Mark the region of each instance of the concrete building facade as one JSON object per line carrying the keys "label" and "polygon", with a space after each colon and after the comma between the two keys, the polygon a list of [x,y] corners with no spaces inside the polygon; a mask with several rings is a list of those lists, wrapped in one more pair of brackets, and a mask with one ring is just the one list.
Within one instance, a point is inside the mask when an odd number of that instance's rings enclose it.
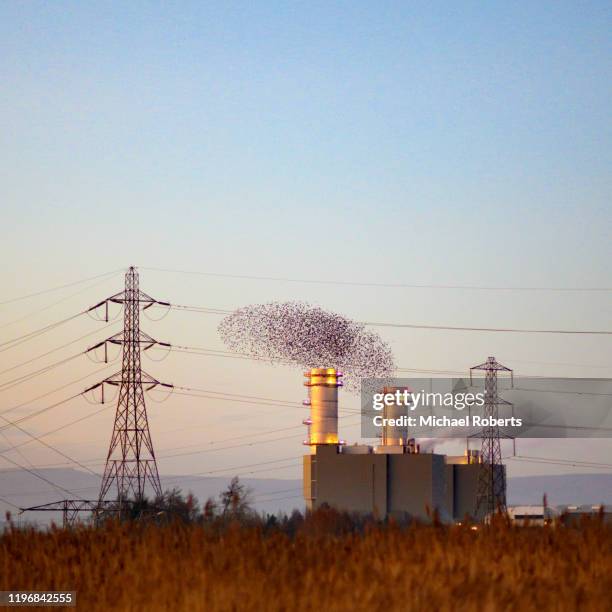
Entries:
{"label": "concrete building facade", "polygon": [[402,451],[387,452],[387,447],[316,445],[313,453],[304,456],[304,496],[307,508],[313,510],[325,505],[344,511],[372,514],[380,518],[393,517],[399,519],[415,518],[425,520],[435,511],[446,522],[463,520],[466,515],[479,520],[484,517],[475,516],[478,481],[481,469],[487,469],[481,464],[433,453],[405,452],[408,447],[400,447]]}

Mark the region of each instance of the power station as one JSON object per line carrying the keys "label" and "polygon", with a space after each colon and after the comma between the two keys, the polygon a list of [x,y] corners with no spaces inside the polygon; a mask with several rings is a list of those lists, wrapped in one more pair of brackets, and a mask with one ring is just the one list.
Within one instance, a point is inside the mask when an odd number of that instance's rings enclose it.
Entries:
{"label": "power station", "polygon": [[[308,437],[304,444],[310,446],[311,452],[303,457],[303,480],[304,496],[307,509],[314,510],[326,505],[344,511],[374,515],[380,518],[415,519],[426,519],[436,512],[442,521],[460,521],[467,516],[481,521],[487,513],[488,507],[478,503],[482,490],[482,482],[504,482],[503,498],[505,502],[505,467],[500,463],[487,463],[479,451],[467,451],[465,456],[449,456],[421,451],[419,444],[410,437],[406,427],[387,424],[401,422],[401,417],[407,413],[407,406],[394,403],[384,406],[385,424],[382,428],[380,444],[376,446],[361,444],[348,445],[338,438],[338,390],[342,385],[342,373],[333,368],[313,368],[304,374],[309,397],[303,403],[310,407],[310,415],[303,423],[308,426]],[[383,391],[392,393],[402,388],[388,387]]]}

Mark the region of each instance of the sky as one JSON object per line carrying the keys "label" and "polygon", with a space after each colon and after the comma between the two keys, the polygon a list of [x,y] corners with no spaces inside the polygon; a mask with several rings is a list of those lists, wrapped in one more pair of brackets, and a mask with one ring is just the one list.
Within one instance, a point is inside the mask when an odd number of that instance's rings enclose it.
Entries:
{"label": "sky", "polygon": [[[611,287],[611,44],[612,8],[607,2],[429,2],[182,2],[148,3],[5,2],[0,5],[0,196],[3,224],[0,277],[4,300],[137,264],[145,292],[174,303],[228,309],[268,300],[303,299],[361,320],[458,326],[575,329],[610,329],[611,291],[584,292],[383,288],[225,278],[158,271],[152,268],[225,274],[364,282],[505,287]],[[612,348],[606,336],[565,336],[382,329],[401,367],[463,371],[492,354],[522,375],[610,376]],[[161,459],[175,448],[207,449],[225,439],[300,424],[302,412],[174,396],[149,410],[162,475],[201,472],[286,457],[300,457],[300,430],[292,440]],[[300,369],[172,353],[164,362],[144,364],[155,377],[186,386],[299,401],[305,396]],[[68,316],[121,289],[121,273],[58,292],[0,306],[0,333],[5,341]],[[6,381],[61,359],[108,332],[97,322],[79,319],[2,354],[2,371],[90,332],[100,332],[30,365],[1,375]],[[216,332],[219,316],[173,311],[162,322],[145,321],[148,334],[176,344],[223,349]],[[46,438],[82,461],[104,457],[112,425],[112,414],[105,412]],[[96,366],[82,358],[1,392],[0,407],[11,407],[88,374],[85,383],[96,382]],[[609,462],[610,445],[570,441],[529,449],[529,453]],[[33,433],[42,434],[96,408],[76,399],[27,422]],[[49,449],[33,443],[10,457],[39,466],[63,460]],[[80,389],[78,384],[15,411],[13,416],[27,414]],[[508,467],[511,474],[559,472],[569,467],[524,464]],[[262,476],[300,478],[298,463]],[[359,431],[342,420],[341,436],[353,440]],[[12,443],[22,434],[5,430]]]}

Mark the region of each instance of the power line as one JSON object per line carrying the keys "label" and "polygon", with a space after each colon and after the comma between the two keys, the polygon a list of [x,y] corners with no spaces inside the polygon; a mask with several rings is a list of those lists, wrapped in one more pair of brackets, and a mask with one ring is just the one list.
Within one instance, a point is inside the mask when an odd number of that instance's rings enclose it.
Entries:
{"label": "power line", "polygon": [[[283,440],[293,439],[303,437],[299,434],[274,438],[267,440],[262,440],[217,448],[208,448],[182,453],[165,454],[159,455],[160,459],[170,458],[193,455],[245,447]],[[297,425],[287,428],[283,428],[279,430],[268,430],[254,434],[248,434],[209,442],[208,446],[238,439],[250,438],[286,430],[302,428],[304,425]],[[59,463],[55,463],[36,466],[38,468],[43,468],[60,467],[67,464]],[[103,461],[103,458],[84,460],[85,463],[96,465]],[[192,444],[187,446],[176,447],[169,449],[162,449],[162,451],[169,451],[180,450],[193,447]],[[345,423],[344,426],[349,427],[359,425],[362,419],[358,421]]]}
{"label": "power line", "polygon": [[[255,495],[253,499],[260,502],[267,501],[275,501],[283,499],[287,499],[286,497],[276,498],[275,496],[282,493],[293,492],[301,491],[301,488],[291,487],[293,488],[279,490],[268,492],[263,492],[259,495]],[[301,497],[301,495],[295,495],[290,498]],[[268,499],[262,499],[262,497],[266,498]]]}
{"label": "power line", "polygon": [[433,330],[458,331],[463,331],[505,333],[531,333],[536,334],[593,335],[612,335],[612,330],[570,330],[548,329],[507,328],[464,327],[456,326],[431,325],[415,324],[406,324],[379,322],[373,322],[365,321],[365,325],[376,327],[384,327]]}
{"label": "power line", "polygon": [[[36,490],[18,491],[16,492],[12,491],[8,493],[3,491],[3,494],[15,498],[15,497],[38,496],[48,493],[53,493],[54,491],[49,489],[45,490],[38,489]],[[92,490],[99,488],[96,486],[90,486],[88,487],[79,487],[72,490],[74,493]]]}
{"label": "power line", "polygon": [[207,475],[222,472],[228,471],[232,471],[238,469],[243,469],[253,467],[258,467],[262,465],[267,465],[275,463],[281,463],[287,461],[296,461],[296,457],[292,457],[294,456],[284,458],[260,462],[243,465],[235,466],[228,468],[223,468],[190,474],[188,478]]}
{"label": "power line", "polygon": [[[217,357],[248,360],[256,361],[276,365],[287,365],[296,366],[295,362],[288,360],[266,358],[253,354],[238,352],[227,351],[219,349],[211,349],[204,347],[194,347],[179,345],[172,345],[170,350],[173,352],[210,357]],[[443,375],[456,376],[466,376],[468,372],[461,370],[455,370],[424,368],[416,368],[396,367],[394,371],[398,373]],[[610,366],[595,366],[575,364],[563,364],[566,365],[574,365],[582,367],[597,367],[606,368]],[[542,376],[528,375],[521,375],[521,378],[542,378]],[[562,365],[554,362],[536,362],[545,365]],[[164,350],[162,346],[152,346],[152,350]]]}
{"label": "power line", "polygon": [[[488,327],[455,326],[447,325],[436,325],[386,322],[360,321],[359,323],[372,327],[381,327],[432,330],[453,331],[485,332],[492,333],[518,333],[541,334],[584,335],[612,335],[612,330],[583,330],[516,328]],[[180,308],[181,310],[208,314],[223,315],[232,313],[232,311],[193,306],[175,306],[171,305],[170,307]]]}
{"label": "power line", "polygon": [[[172,345],[170,349],[174,352],[205,356],[252,360],[271,364],[292,365],[296,365],[294,361],[279,359],[271,359],[248,353],[226,351],[218,349],[210,349],[203,347],[194,347],[178,345]],[[399,372],[431,374],[466,375],[466,371],[435,369],[409,368],[396,367],[394,371]],[[157,350],[163,350],[163,348],[158,346],[153,346],[152,349]]]}
{"label": "power line", "polygon": [[[262,432],[242,435],[209,442],[208,445],[213,445],[225,442],[252,438],[280,432],[291,431],[298,429],[303,429],[304,425],[296,425],[287,427],[268,430]],[[193,444],[180,447],[176,447],[172,449],[164,449],[167,450],[180,450],[203,446],[200,444]],[[160,458],[172,457],[177,455],[160,455]],[[165,452],[163,448],[161,452]]]}
{"label": "power line", "polygon": [[[189,347],[176,347],[172,349],[176,352],[196,355],[237,359],[258,361],[272,363],[272,362],[285,364],[288,365],[293,363],[286,360],[274,360],[262,358],[255,355],[244,354],[240,353],[233,353],[225,351],[209,350],[193,350]],[[156,345],[155,349],[160,349]]]}
{"label": "power line", "polygon": [[[165,479],[165,483],[179,485],[189,482],[200,480],[202,476],[206,476],[212,474],[217,474],[223,472],[229,472],[231,473],[238,469],[243,469],[274,463],[279,463],[289,460],[287,459],[279,459],[270,461],[218,469],[187,475],[183,477]],[[291,463],[283,466],[268,467],[261,470],[253,470],[248,472],[236,473],[234,475],[242,476],[265,471],[283,469],[294,466],[302,461],[292,458]]]}
{"label": "power line", "polygon": [[35,412],[24,416],[14,421],[7,419],[2,415],[0,415],[0,418],[5,421],[7,425],[0,426],[0,431],[10,428],[12,426],[20,428],[18,424],[25,421],[40,415],[51,410],[56,407],[64,404],[82,395],[82,393],[78,393],[68,398],[66,398],[39,410]]}
{"label": "power line", "polygon": [[217,314],[221,315],[230,314],[234,311],[224,309],[204,307],[189,305],[181,305],[172,303],[169,307],[171,309],[181,310],[195,312],[199,312],[211,314]]}
{"label": "power line", "polygon": [[300,498],[303,496],[298,494],[299,495],[295,495],[278,498],[266,498],[262,499],[260,498],[256,500],[256,501],[260,503],[267,502],[283,501],[283,500]]}
{"label": "power line", "polygon": [[[48,436],[63,430],[75,424],[89,419],[107,410],[107,406],[105,404],[102,408],[89,414],[72,421],[38,436],[38,439]],[[31,443],[34,439],[31,439],[15,445],[12,445],[8,448],[1,451],[2,452],[8,452],[14,450],[18,452],[21,447]],[[3,434],[3,433],[0,429],[0,433]],[[83,463],[89,463],[88,461]]]}
{"label": "power line", "polygon": [[197,271],[192,271],[151,267],[141,267],[139,269],[159,272],[203,276],[217,278],[223,278],[249,280],[257,280],[279,282],[328,285],[391,288],[426,289],[445,290],[494,291],[555,292],[612,292],[612,287],[549,287],[509,286],[488,286],[466,285],[398,283],[363,282],[359,281],[312,279],[255,275],[231,274]]}
{"label": "power line", "polygon": [[25,295],[0,302],[0,306],[30,298],[64,289],[73,286],[104,277],[116,274],[123,270],[120,269],[83,279],[59,286]]}
{"label": "power line", "polygon": [[[282,404],[275,400],[265,402],[253,400],[241,399],[238,397],[226,397],[201,394],[197,394],[181,391],[176,391],[176,389],[184,389],[184,387],[175,387],[175,393],[178,395],[188,396],[198,398],[217,400],[224,401],[229,401],[237,403],[242,403],[252,405],[258,405],[282,408],[304,409],[306,407],[301,404],[297,403]],[[358,414],[359,410],[345,409],[340,410],[341,413],[346,414]]]}
{"label": "power line", "polygon": [[85,292],[106,282],[113,277],[109,275],[104,278],[100,281],[84,288],[60,299],[28,313],[18,318],[0,325],[0,329],[8,327],[24,320],[32,316],[39,314],[48,310],[59,304],[63,303]]}
{"label": "power line", "polygon": [[86,311],[82,311],[67,318],[40,328],[34,331],[11,340],[0,343],[0,347],[5,347],[0,349],[0,353],[6,351],[20,345],[29,340],[58,327],[85,314]]}
{"label": "power line", "polygon": [[174,388],[190,392],[194,392],[217,395],[228,396],[228,398],[234,397],[249,400],[262,400],[262,401],[278,403],[284,406],[296,406],[303,407],[302,403],[294,402],[287,400],[282,400],[260,396],[255,396],[233,393],[222,391],[215,391],[206,389],[202,389],[184,386],[175,386]]}
{"label": "power line", "polygon": [[[293,402],[289,400],[282,400],[260,396],[254,396],[202,389],[183,386],[174,386],[174,390],[186,391],[180,395],[186,395],[196,393],[209,394],[201,396],[207,399],[220,399],[226,401],[234,401],[244,403],[269,405],[274,406],[295,408],[304,409],[304,404],[300,402]],[[345,412],[358,413],[358,411],[347,409],[340,409]]]}
{"label": "power line", "polygon": [[15,449],[15,447],[7,435],[4,431],[0,431],[0,434],[7,444],[7,448],[2,451],[7,452],[10,450],[16,450],[16,452],[30,467],[34,467],[27,457],[24,455],[20,449]]}
{"label": "power line", "polygon": [[[304,436],[300,435],[289,435],[291,436],[286,436],[264,440],[218,448],[206,449],[184,453],[179,453],[167,455],[160,455],[160,458],[171,458],[181,456],[185,456],[197,454],[202,454],[224,450],[228,450],[237,448],[246,447],[278,441],[299,438]],[[356,425],[360,423],[355,422],[349,425]],[[300,426],[295,426],[294,428],[302,427]],[[344,425],[348,426],[349,422]]]}
{"label": "power line", "polygon": [[[228,476],[231,474],[235,476],[243,477],[258,473],[283,470],[288,468],[292,468],[302,462],[300,461],[294,461],[286,465],[282,465],[274,467],[268,467],[261,469],[238,472],[235,472],[231,469],[217,471],[229,472]],[[182,486],[187,483],[201,480],[201,477],[186,477],[181,479],[169,480],[165,479],[164,483],[177,486]]]}
{"label": "power line", "polygon": [[591,392],[587,391],[570,391],[554,389],[540,389],[517,387],[512,387],[508,390],[524,391],[528,391],[534,393],[547,393],[567,395],[578,395],[601,396],[612,396],[612,393]]}
{"label": "power line", "polygon": [[5,499],[0,497],[0,501],[7,505],[8,505],[18,510],[21,510],[21,508],[12,503]]}
{"label": "power line", "polygon": [[402,373],[408,373],[431,374],[439,374],[452,375],[467,376],[465,371],[452,370],[430,369],[408,368],[403,368],[399,367],[395,369],[395,372]]}
{"label": "power line", "polygon": [[[202,347],[192,347],[172,345],[171,350],[175,352],[192,355],[197,355],[207,357],[216,357],[238,359],[255,361],[265,363],[272,365],[281,365],[296,366],[297,364],[289,360],[273,359],[258,356],[254,354],[225,351],[217,349],[209,349]],[[467,372],[463,370],[431,369],[432,368],[416,368],[396,367],[393,371],[399,374],[420,374],[454,376],[466,376]],[[527,379],[533,379],[550,378],[550,376],[519,374],[520,378]],[[571,365],[588,368],[590,367],[609,368],[609,366],[594,366],[586,364],[562,364],[565,365]],[[532,362],[544,365],[561,365],[561,364],[553,362]],[[163,350],[163,348],[158,346],[153,346],[151,350]]]}
{"label": "power line", "polygon": [[4,454],[0,453],[0,456],[7,461],[18,468],[27,472],[39,479],[49,484],[56,489],[60,490],[71,495],[75,495],[74,492],[61,486],[57,484],[45,477],[39,474],[33,470],[26,467],[5,456]]}
{"label": "power line", "polygon": [[[211,445],[232,441],[251,438],[275,433],[303,428],[302,424],[293,426],[268,430],[261,432],[242,435],[209,442],[208,444]],[[77,423],[90,418],[106,410],[106,405],[103,408],[88,415],[72,421],[53,430],[49,431],[36,437],[37,440],[57,432]],[[162,449],[162,452],[167,451],[176,451],[201,446],[201,444],[192,444],[166,449]],[[7,452],[21,447],[32,442],[32,439],[13,446],[0,452]],[[84,461],[86,463],[99,462],[104,460],[101,458],[97,459]],[[40,467],[56,467],[63,464],[48,464]],[[0,427],[0,433],[9,426]],[[160,458],[168,457],[173,455],[160,455]],[[17,424],[22,421],[16,421]]]}
{"label": "power line", "polygon": [[6,414],[40,399],[42,399],[51,395],[87,378],[95,374],[98,374],[107,370],[112,366],[109,365],[89,374],[69,382],[63,385],[34,398],[0,412],[0,416]]}
{"label": "power line", "polygon": [[0,431],[3,431],[12,427],[16,427],[31,437],[38,439],[37,437],[20,428],[18,424],[40,415],[68,402],[82,395],[83,394],[79,393],[54,403],[37,411],[24,416],[14,421],[12,421],[1,415],[0,418],[8,424],[0,426]]}
{"label": "power line", "polygon": [[0,392],[5,391],[27,381],[31,380],[37,376],[48,372],[83,355],[83,352],[81,352],[44,367],[38,370],[21,376],[12,380],[0,384]]}
{"label": "power line", "polygon": [[29,364],[37,360],[47,356],[64,348],[82,340],[88,337],[98,333],[104,329],[110,326],[104,326],[103,328],[92,331],[66,343],[55,348],[45,352],[18,364],[5,369],[0,371],[0,375],[4,374],[8,372]]}
{"label": "power line", "polygon": [[603,468],[612,468],[612,464],[602,463],[556,458],[534,457],[528,456],[517,455],[508,457],[508,459],[530,462],[563,465],[568,467]]}
{"label": "power line", "polygon": [[540,365],[564,366],[569,367],[593,368],[594,369],[610,369],[611,365],[591,364],[582,364],[570,362],[562,362],[540,361],[529,360],[513,359],[508,360],[508,361],[520,363]]}
{"label": "power line", "polygon": [[[84,469],[94,475],[100,476],[83,464],[63,452],[52,445],[44,441],[38,436],[28,431],[18,424],[26,420],[72,400],[81,395],[80,393],[60,401],[36,412],[21,418],[16,421],[11,421],[5,417],[0,415],[0,418],[8,424],[0,428],[1,431],[9,427],[14,427],[29,437],[37,441],[44,446],[52,450],[66,459]],[[1,451],[0,455],[6,458],[5,453],[6,451]]]}
{"label": "power line", "polygon": [[[238,440],[257,437],[274,433],[296,429],[300,429],[304,425],[297,425],[284,428],[280,428],[269,430],[265,430],[261,432],[242,435],[208,442],[207,446]],[[90,418],[103,411],[101,408],[100,410],[70,422],[56,429],[44,433],[39,436],[41,438],[56,432],[80,421]],[[177,451],[200,446],[200,444],[196,444],[162,449],[162,452]],[[86,459],[82,463],[93,465],[104,465],[104,458]],[[36,466],[38,468],[48,468],[59,467],[70,464],[62,463],[53,463]],[[4,451],[6,452],[30,443],[31,440],[20,443]],[[174,454],[172,455],[160,455],[160,458],[165,458],[179,456]],[[359,424],[358,422],[346,423],[347,427]],[[276,438],[269,441],[275,441],[279,439],[288,439],[295,436],[289,436],[285,438]],[[218,449],[206,449],[197,453],[214,451]],[[250,446],[250,444],[245,444],[229,447],[236,448],[243,446]],[[266,442],[266,440],[257,442],[260,443]],[[217,450],[225,450],[225,447]],[[185,453],[188,455],[193,453]]]}

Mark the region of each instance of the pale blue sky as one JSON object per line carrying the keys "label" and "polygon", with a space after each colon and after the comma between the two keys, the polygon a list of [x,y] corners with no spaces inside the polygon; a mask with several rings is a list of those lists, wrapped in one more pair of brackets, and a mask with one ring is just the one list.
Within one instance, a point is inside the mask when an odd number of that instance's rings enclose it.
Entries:
{"label": "pale blue sky", "polygon": [[[0,197],[3,213],[0,280],[7,298],[131,264],[232,273],[417,283],[552,286],[611,286],[611,166],[612,4],[605,2],[347,2],[145,3],[5,2],[0,5]],[[610,328],[611,294],[492,294],[305,286],[182,277],[143,271],[143,288],[160,298],[224,308],[271,299],[304,298],[361,319],[456,325],[587,328]],[[603,366],[612,363],[610,340],[591,337],[518,337],[385,331],[403,367],[465,369],[492,353],[528,374],[602,376],[610,370],[527,364],[529,360]],[[174,356],[154,373],[165,378],[248,394],[252,384],[260,393],[302,398],[300,371],[273,377],[243,364],[186,365]],[[179,316],[157,328],[177,343],[218,346],[213,323]],[[86,305],[77,299],[8,329],[18,334]],[[86,295],[87,304],[122,286],[117,280]],[[112,423],[104,421],[96,448],[105,446]],[[16,305],[0,312],[3,323],[21,315]],[[178,444],[170,435],[160,439],[165,417],[159,416],[160,447]],[[294,440],[268,457],[297,451]],[[260,427],[273,428],[278,422],[268,414]],[[170,469],[184,472],[192,466],[175,462]],[[284,414],[282,426],[300,420]],[[79,449],[83,458],[101,453]]]}
{"label": "pale blue sky", "polygon": [[[610,79],[612,9],[608,3],[482,3],[176,3],[5,3],[0,8],[0,69],[5,87],[0,106],[2,142],[2,198],[8,209],[7,223],[20,223],[32,238],[40,239],[52,222],[61,227],[41,244],[54,252],[58,233],[63,243],[57,258],[70,262],[74,250],[89,245],[119,251],[121,262],[181,261],[198,245],[200,263],[208,269],[210,257],[224,257],[214,268],[305,270],[313,255],[344,265],[343,276],[384,275],[494,282],[499,274],[480,264],[486,252],[500,254],[499,273],[511,283],[605,283],[610,227]],[[392,260],[379,252],[383,232],[402,231],[403,242],[391,248]],[[125,226],[137,222],[142,231],[125,246]],[[3,248],[26,248],[20,235]],[[317,236],[322,214],[329,228]]]}

